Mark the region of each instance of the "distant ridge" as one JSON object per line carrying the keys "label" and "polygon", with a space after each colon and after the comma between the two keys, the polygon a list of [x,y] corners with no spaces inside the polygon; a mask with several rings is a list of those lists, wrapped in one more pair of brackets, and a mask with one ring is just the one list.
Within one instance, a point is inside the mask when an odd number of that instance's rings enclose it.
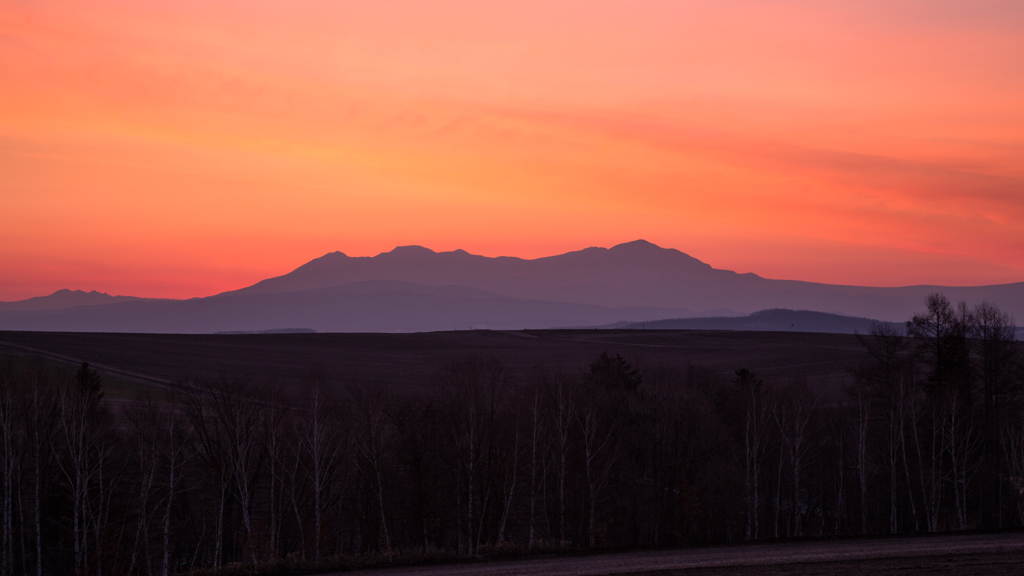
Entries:
{"label": "distant ridge", "polygon": [[905,330],[903,323],[877,321],[872,319],[803,310],[769,309],[738,317],[708,317],[667,319],[638,323],[618,323],[607,328],[632,329],[643,329],[761,331],[836,333],[853,333],[868,334],[875,324],[885,325],[901,333]]}
{"label": "distant ridge", "polygon": [[[901,324],[923,308],[926,295],[940,291],[953,301],[966,301],[970,306],[988,300],[1019,319],[1024,318],[1024,283],[969,287],[914,286],[895,288],[845,286],[775,279],[717,269],[682,252],[639,240],[607,248],[594,247],[543,258],[486,257],[462,251],[438,252],[419,246],[405,246],[371,257],[351,257],[336,251],[315,259],[286,274],[214,296],[184,300],[155,300],[113,296],[97,292],[61,291],[49,296],[0,305],[0,330],[25,330],[198,333],[278,330],[298,326],[318,331],[424,331],[480,328],[513,329],[608,325],[616,323],[670,321],[679,326],[709,325],[687,319],[714,316],[718,326],[746,326],[753,331],[762,325],[818,330],[818,320],[831,331],[848,332],[847,325],[863,326],[870,318]],[[780,320],[778,309],[803,316]],[[837,318],[807,315],[834,314]]]}
{"label": "distant ridge", "polygon": [[228,331],[214,332],[214,334],[221,335],[238,335],[242,334],[251,335],[257,335],[261,334],[265,335],[282,334],[315,334],[316,330],[305,328],[283,328],[281,329],[258,330],[250,331]]}

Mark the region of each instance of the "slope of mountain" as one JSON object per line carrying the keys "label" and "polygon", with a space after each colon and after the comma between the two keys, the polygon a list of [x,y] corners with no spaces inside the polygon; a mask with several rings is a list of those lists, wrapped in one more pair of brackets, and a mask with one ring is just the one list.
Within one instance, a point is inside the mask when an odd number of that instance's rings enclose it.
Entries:
{"label": "slope of mountain", "polygon": [[57,310],[80,306],[103,305],[118,302],[144,300],[139,298],[128,296],[114,296],[96,291],[87,292],[80,290],[61,289],[48,296],[35,297],[20,301],[6,302],[0,302],[0,312],[21,312],[45,310]]}

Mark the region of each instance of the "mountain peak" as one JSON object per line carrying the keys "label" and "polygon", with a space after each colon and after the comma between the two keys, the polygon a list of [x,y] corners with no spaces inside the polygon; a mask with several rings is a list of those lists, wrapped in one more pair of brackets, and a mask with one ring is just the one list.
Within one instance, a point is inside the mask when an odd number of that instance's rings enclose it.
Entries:
{"label": "mountain peak", "polygon": [[607,250],[606,252],[633,260],[659,261],[669,265],[683,265],[692,269],[713,270],[710,265],[685,253],[673,248],[664,248],[651,242],[641,239],[619,244]]}
{"label": "mountain peak", "polygon": [[383,256],[396,256],[411,257],[431,255],[436,254],[433,250],[419,245],[409,245],[405,246],[399,246],[390,251],[379,254],[378,257]]}
{"label": "mountain peak", "polygon": [[299,267],[297,270],[302,270],[321,269],[325,267],[330,267],[349,259],[347,255],[339,251],[334,251],[313,259]]}
{"label": "mountain peak", "polygon": [[50,295],[41,298],[64,297],[80,297],[84,296],[101,297],[111,297],[107,292],[100,292],[96,290],[86,291],[79,289],[72,290],[67,288],[63,289],[58,289]]}
{"label": "mountain peak", "polygon": [[661,251],[668,250],[643,239],[639,239],[634,241],[618,244],[609,249],[615,251]]}

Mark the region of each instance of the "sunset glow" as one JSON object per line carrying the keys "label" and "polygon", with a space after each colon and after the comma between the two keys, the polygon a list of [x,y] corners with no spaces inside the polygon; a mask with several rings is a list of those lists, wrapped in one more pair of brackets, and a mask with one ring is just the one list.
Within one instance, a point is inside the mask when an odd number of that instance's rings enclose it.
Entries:
{"label": "sunset glow", "polygon": [[875,286],[922,284],[976,285],[1024,281],[1024,3],[928,1],[497,1],[461,0],[352,2],[301,0],[289,2],[0,0],[0,300],[16,300],[67,288],[152,297],[202,297],[281,274],[329,251],[368,256],[403,245],[532,258],[641,238],[688,253],[714,266],[768,277]]}

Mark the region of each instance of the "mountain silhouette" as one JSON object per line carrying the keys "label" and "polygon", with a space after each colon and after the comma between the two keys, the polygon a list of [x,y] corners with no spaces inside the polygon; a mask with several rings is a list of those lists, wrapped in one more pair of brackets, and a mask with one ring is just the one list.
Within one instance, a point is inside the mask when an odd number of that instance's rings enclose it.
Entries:
{"label": "mountain silhouette", "polygon": [[[895,288],[846,286],[764,278],[755,274],[716,269],[684,253],[640,240],[606,248],[591,248],[543,258],[486,257],[462,251],[438,252],[419,246],[405,246],[371,257],[350,257],[340,252],[331,252],[279,277],[266,279],[251,286],[205,298],[178,300],[127,299],[104,294],[62,291],[51,296],[0,305],[0,329],[17,330],[164,332],[259,331],[302,327],[322,331],[425,331],[483,327],[499,329],[549,328],[706,317],[740,316],[762,310],[783,309],[836,314],[843,316],[902,322],[923,308],[926,295],[940,291],[954,301],[964,300],[973,305],[987,299],[1018,318],[1024,318],[1024,283],[970,287],[915,286]],[[833,331],[847,331],[848,321],[837,322]]]}
{"label": "mountain silhouette", "polygon": [[943,291],[952,301],[964,300],[973,304],[988,298],[1019,318],[1024,318],[1024,283],[974,287],[917,286],[890,288],[833,285],[799,281],[767,279],[757,275],[716,269],[678,250],[662,248],[643,239],[607,248],[591,248],[533,260],[507,257],[489,258],[460,250],[439,253],[419,246],[400,247],[373,257],[349,257],[337,251],[310,262],[283,276],[268,279],[234,293],[275,293],[343,285],[354,282],[387,279],[429,285],[462,285],[509,297],[587,304],[611,307],[647,307],[689,309],[699,313],[716,310],[729,310],[746,313],[775,308],[827,312],[892,321],[903,321],[922,308],[926,295]]}
{"label": "mountain silhouette", "polygon": [[[610,248],[590,248],[561,255],[530,260],[511,257],[491,258],[470,254],[462,250],[438,253],[419,246],[406,246],[372,257],[349,257],[337,251],[314,260],[283,276],[263,281],[235,293],[276,293],[336,286],[368,280],[396,280],[428,285],[461,285],[515,298],[539,299],[609,306],[650,306],[653,300],[660,306],[688,308],[680,298],[673,298],[673,280],[711,284],[718,278],[740,276],[732,272],[717,270],[677,250],[661,248],[642,239]],[[646,290],[637,291],[638,284],[648,286]],[[664,293],[651,294],[653,288]]]}

